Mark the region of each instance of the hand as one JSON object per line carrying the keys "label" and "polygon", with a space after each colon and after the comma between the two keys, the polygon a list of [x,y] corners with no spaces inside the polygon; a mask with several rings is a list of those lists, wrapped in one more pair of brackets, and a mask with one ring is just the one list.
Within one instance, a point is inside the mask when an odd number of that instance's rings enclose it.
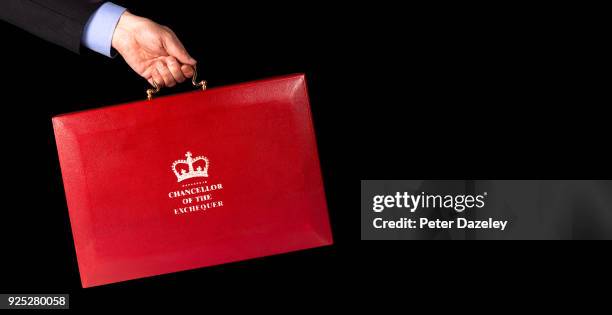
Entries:
{"label": "hand", "polygon": [[172,87],[178,82],[182,82],[193,75],[196,62],[187,52],[180,41],[171,29],[156,23],[148,19],[134,15],[126,11],[121,17],[113,34],[112,45],[119,53],[133,70],[153,84],[153,80],[160,86]]}

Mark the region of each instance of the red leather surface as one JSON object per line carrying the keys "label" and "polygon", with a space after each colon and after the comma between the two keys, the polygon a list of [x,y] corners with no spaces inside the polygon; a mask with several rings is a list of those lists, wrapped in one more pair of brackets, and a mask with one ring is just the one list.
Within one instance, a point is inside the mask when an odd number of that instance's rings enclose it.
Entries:
{"label": "red leather surface", "polygon": [[[332,239],[304,76],[300,74],[181,94],[144,101],[61,115],[53,118],[53,123],[82,284],[86,287],[270,255],[331,244]],[[171,166],[177,160],[185,160],[188,150],[194,157],[203,156],[208,159],[208,177],[195,177],[179,181]],[[184,213],[174,210],[200,204],[200,210]],[[189,164],[179,163],[176,168],[191,174]],[[207,163],[201,160],[191,165],[204,169]],[[186,191],[195,193],[176,197],[176,192]],[[214,184],[218,189],[210,191]],[[206,203],[209,207],[201,210]]]}

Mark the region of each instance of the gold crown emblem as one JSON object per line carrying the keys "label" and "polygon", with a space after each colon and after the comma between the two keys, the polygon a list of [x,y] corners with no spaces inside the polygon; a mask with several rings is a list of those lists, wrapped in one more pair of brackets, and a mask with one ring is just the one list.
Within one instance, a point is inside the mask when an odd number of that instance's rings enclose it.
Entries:
{"label": "gold crown emblem", "polygon": [[[178,182],[191,178],[198,177],[208,177],[208,173],[209,161],[207,157],[203,156],[198,156],[192,159],[192,155],[189,151],[185,154],[186,158],[185,160],[179,160],[175,161],[172,165],[172,170],[176,176]],[[183,165],[187,167],[186,171],[183,167],[180,171],[176,169],[178,165]],[[198,165],[194,165],[199,161]]]}

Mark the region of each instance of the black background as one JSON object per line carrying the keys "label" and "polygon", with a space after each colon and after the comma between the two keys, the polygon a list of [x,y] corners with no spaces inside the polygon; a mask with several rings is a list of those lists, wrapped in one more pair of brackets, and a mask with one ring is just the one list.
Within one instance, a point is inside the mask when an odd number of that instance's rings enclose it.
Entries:
{"label": "black background", "polygon": [[[252,2],[248,3],[117,1],[133,12],[171,27],[198,61],[201,75],[212,87],[296,72],[306,72],[335,242],[334,246],[81,290],[50,117],[60,113],[143,99],[146,82],[130,70],[120,57],[112,60],[85,50],[79,56],[8,25],[0,24],[2,71],[2,179],[0,291],[11,293],[70,293],[72,309],[131,307],[198,307],[206,312],[216,305],[229,312],[239,309],[326,311],[329,303],[349,308],[356,304],[364,310],[381,310],[390,307],[409,307],[414,296],[448,300],[468,294],[485,294],[504,306],[522,297],[547,302],[540,292],[554,286],[559,298],[571,293],[569,281],[580,281],[582,290],[590,288],[583,280],[596,278],[603,283],[610,274],[596,270],[606,264],[607,244],[594,249],[580,245],[492,245],[359,242],[359,179],[458,178],[610,178],[608,96],[602,101],[602,90],[610,85],[601,60],[604,45],[596,31],[602,27],[597,19],[576,20],[589,12],[560,7],[488,7],[484,5],[456,6],[438,3],[426,7],[373,4],[298,2]],[[191,90],[189,83],[161,92],[166,95]],[[506,295],[502,290],[518,285],[520,289]],[[484,285],[480,289],[469,288],[469,284]]]}

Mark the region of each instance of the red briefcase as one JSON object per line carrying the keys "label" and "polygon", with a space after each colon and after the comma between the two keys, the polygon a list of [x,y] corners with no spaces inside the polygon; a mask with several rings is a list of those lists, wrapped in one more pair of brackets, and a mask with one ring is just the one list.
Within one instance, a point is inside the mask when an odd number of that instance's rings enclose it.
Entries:
{"label": "red briefcase", "polygon": [[82,284],[87,287],[332,244],[332,240],[304,76],[300,74],[187,93],[144,101],[61,115],[52,118]]}

